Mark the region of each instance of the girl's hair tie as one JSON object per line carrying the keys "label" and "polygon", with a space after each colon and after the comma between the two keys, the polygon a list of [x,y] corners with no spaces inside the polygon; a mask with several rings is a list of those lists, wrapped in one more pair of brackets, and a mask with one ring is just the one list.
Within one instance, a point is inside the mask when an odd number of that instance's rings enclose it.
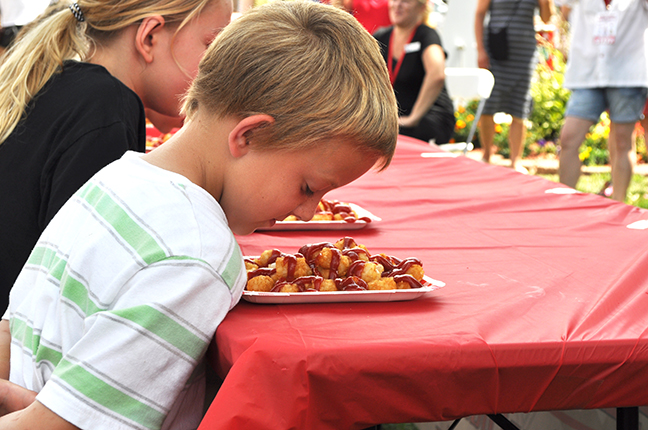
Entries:
{"label": "girl's hair tie", "polygon": [[75,2],[69,6],[69,8],[76,19],[80,22],[84,22],[85,18],[78,4],[78,3]]}

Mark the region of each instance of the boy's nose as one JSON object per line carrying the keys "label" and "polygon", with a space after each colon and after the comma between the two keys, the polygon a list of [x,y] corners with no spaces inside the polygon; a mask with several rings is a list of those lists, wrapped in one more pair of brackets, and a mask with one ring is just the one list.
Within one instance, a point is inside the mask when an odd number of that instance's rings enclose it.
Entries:
{"label": "boy's nose", "polygon": [[293,214],[302,220],[305,221],[312,219],[317,209],[317,207],[322,196],[316,196],[318,197],[313,196],[307,200],[299,206],[293,211]]}

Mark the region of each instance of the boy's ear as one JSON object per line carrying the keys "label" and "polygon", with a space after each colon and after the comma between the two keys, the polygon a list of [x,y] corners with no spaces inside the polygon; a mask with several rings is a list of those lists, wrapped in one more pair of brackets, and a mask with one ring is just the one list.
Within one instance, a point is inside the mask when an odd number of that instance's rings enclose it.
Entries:
{"label": "boy's ear", "polygon": [[159,33],[163,28],[165,24],[164,17],[157,15],[144,18],[140,24],[136,33],[136,38],[135,42],[137,51],[147,63],[151,63],[154,57],[153,52],[154,48],[158,43]]}
{"label": "boy's ear", "polygon": [[250,149],[250,144],[254,137],[254,131],[260,128],[268,125],[274,123],[274,119],[272,116],[264,114],[257,114],[245,118],[239,121],[230,132],[228,142],[230,151],[233,156],[238,158],[246,154]]}

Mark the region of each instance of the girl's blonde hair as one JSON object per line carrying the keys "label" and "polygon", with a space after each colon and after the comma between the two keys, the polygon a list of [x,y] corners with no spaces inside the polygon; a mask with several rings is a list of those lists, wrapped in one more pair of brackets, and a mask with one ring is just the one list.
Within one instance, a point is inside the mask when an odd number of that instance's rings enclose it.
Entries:
{"label": "girl's blonde hair", "polygon": [[189,119],[200,109],[219,117],[232,116],[241,118],[260,113],[272,116],[275,123],[256,131],[252,143],[264,149],[295,149],[317,144],[332,138],[348,139],[359,144],[359,148],[380,157],[382,169],[388,165],[394,152],[398,130],[397,104],[377,41],[349,14],[331,6],[309,1],[286,1],[277,1],[252,9],[228,25],[216,38],[201,61],[198,74],[187,95],[183,109]]}
{"label": "girl's blonde hair", "polygon": [[0,70],[0,145],[9,137],[24,114],[29,103],[53,75],[61,70],[64,61],[72,59],[87,60],[91,55],[93,46],[109,42],[111,38],[121,30],[152,15],[162,15],[170,25],[178,25],[178,31],[190,20],[201,12],[210,0],[77,0],[85,21],[80,22],[71,11],[69,1],[61,0],[48,9],[21,34],[4,56]]}

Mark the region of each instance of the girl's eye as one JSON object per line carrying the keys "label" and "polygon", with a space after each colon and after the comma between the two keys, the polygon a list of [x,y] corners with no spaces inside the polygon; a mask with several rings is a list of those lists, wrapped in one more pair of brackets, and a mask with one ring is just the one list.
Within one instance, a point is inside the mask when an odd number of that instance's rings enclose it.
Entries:
{"label": "girl's eye", "polygon": [[305,184],[305,188],[303,189],[303,193],[308,196],[310,196],[314,195],[314,193],[307,184],[306,186]]}

